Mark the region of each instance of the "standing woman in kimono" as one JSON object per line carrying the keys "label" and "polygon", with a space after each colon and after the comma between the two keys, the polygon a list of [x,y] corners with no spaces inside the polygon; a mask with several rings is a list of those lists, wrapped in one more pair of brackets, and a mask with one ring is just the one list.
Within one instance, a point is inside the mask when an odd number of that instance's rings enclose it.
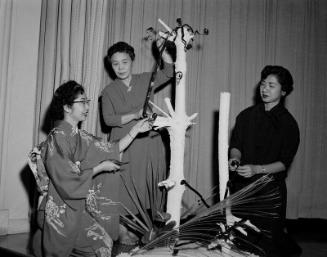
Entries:
{"label": "standing woman in kimono", "polygon": [[[152,73],[148,72],[137,74],[132,74],[132,68],[135,57],[134,48],[125,42],[117,42],[108,49],[106,60],[110,69],[114,72],[115,78],[110,84],[105,87],[102,93],[102,105],[103,119],[106,125],[111,128],[110,141],[112,142],[121,139],[142,117],[143,110]],[[125,180],[120,189],[121,200],[128,209],[136,214],[138,211],[131,199],[124,185],[125,182],[127,187],[135,190],[144,208],[148,209],[152,208],[153,215],[162,209],[164,202],[164,193],[158,189],[158,182],[166,179],[167,171],[165,149],[160,132],[154,131],[150,131],[138,136],[126,150],[123,155],[122,160],[129,163],[123,166],[125,171],[123,175]],[[153,89],[165,84],[174,76],[174,69],[171,55],[164,51],[162,56],[164,63],[163,69],[157,71],[153,85]],[[152,90],[151,100],[153,100],[153,90]]]}
{"label": "standing woman in kimono", "polygon": [[83,87],[74,81],[68,81],[59,87],[55,92],[51,108],[53,119],[57,121],[54,128],[49,134],[45,142],[40,145],[40,153],[49,182],[47,190],[47,194],[39,208],[39,213],[44,212],[44,220],[41,225],[43,256],[69,257],[72,253],[76,256],[111,256],[113,240],[117,239],[118,233],[119,211],[118,182],[118,175],[113,173],[121,168],[115,160],[119,160],[119,155],[132,141],[139,132],[144,132],[150,129],[149,123],[143,120],[134,125],[126,136],[121,138],[119,142],[112,144],[105,142],[78,128],[78,124],[86,119],[90,106]]}

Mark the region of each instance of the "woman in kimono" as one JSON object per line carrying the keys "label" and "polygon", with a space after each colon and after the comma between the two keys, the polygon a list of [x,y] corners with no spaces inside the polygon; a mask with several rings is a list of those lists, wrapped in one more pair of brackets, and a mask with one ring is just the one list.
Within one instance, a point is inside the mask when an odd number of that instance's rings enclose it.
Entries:
{"label": "woman in kimono", "polygon": [[40,214],[44,209],[44,220],[41,225],[43,256],[57,256],[63,257],[72,255],[77,256],[111,256],[113,241],[118,238],[119,224],[119,185],[118,181],[119,176],[115,171],[119,170],[119,155],[132,141],[138,133],[148,131],[151,127],[147,121],[142,120],[134,125],[125,136],[115,143],[107,143],[78,128],[78,124],[86,119],[89,108],[89,101],[82,86],[74,81],[68,81],[59,87],[54,94],[51,108],[53,119],[57,121],[55,127],[49,134],[45,142],[41,143],[39,148],[42,161],[48,178],[47,193],[39,209]]}

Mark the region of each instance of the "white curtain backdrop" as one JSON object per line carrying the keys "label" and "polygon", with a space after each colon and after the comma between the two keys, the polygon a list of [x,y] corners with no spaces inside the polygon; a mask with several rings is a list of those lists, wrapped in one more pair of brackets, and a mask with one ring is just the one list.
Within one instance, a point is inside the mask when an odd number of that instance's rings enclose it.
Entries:
{"label": "white curtain backdrop", "polygon": [[[9,73],[8,72],[10,65],[9,53],[8,49],[10,49],[10,43],[11,21],[13,7],[11,1],[0,1],[0,35],[1,33],[0,42],[0,102],[0,155],[0,204],[1,202],[0,210],[5,208],[5,176],[6,174],[1,171],[5,170],[6,164],[6,150],[7,144],[6,140],[8,137],[9,120],[8,119],[8,101],[7,103],[9,87],[8,78]],[[5,214],[3,210],[2,215],[8,215],[8,213]]]}
{"label": "white curtain backdrop", "polygon": [[[298,122],[301,134],[301,144],[287,179],[288,187],[288,218],[327,218],[327,200],[324,196],[327,177],[324,160],[327,155],[326,130],[327,122],[326,107],[327,89],[326,85],[327,75],[327,1],[321,0],[183,0],[43,0],[41,16],[35,118],[34,143],[41,141],[46,133],[46,113],[54,91],[63,81],[74,79],[84,85],[92,102],[88,120],[84,125],[87,130],[100,136],[104,136],[99,123],[97,100],[101,91],[110,81],[102,63],[107,49],[112,43],[122,40],[132,44],[136,52],[134,72],[150,70],[153,64],[147,43],[142,40],[146,29],[151,26],[157,29],[164,29],[157,23],[159,17],[172,27],[176,26],[176,19],[180,18],[200,32],[205,26],[210,32],[208,36],[197,36],[193,47],[188,54],[187,95],[187,114],[199,112],[196,124],[187,132],[185,162],[185,175],[188,182],[206,196],[210,194],[212,188],[218,184],[218,157],[217,146],[219,95],[223,90],[231,92],[230,130],[234,126],[236,114],[253,103],[254,90],[262,68],[268,64],[277,64],[287,67],[293,75],[295,83],[295,91],[288,97],[287,106]],[[0,133],[1,146],[6,138],[8,124],[6,118],[9,111],[6,107],[6,95],[10,85],[3,83],[7,78],[8,57],[10,26],[6,19],[13,1],[0,1],[1,7],[0,27],[1,31],[0,58],[1,56],[0,115],[1,120]],[[171,88],[168,87],[157,95],[156,102],[164,108],[163,97],[171,94]],[[198,200],[192,192],[186,192],[184,202],[188,205]],[[3,156],[7,153],[2,151],[0,156],[1,166]],[[1,170],[0,179],[4,172],[12,172]],[[4,13],[3,5],[9,11]]]}
{"label": "white curtain backdrop", "polygon": [[29,195],[32,190],[29,178],[31,174],[26,165],[26,157],[33,143],[34,119],[34,109],[35,101],[38,47],[39,31],[41,8],[41,0],[32,0],[28,1],[18,0],[1,0],[0,3],[0,234],[26,232],[29,228],[29,222],[30,200]]}
{"label": "white curtain backdrop", "polygon": [[108,1],[102,0],[66,0],[62,1],[56,0],[51,1],[43,1],[42,8],[40,43],[38,81],[37,85],[38,91],[37,97],[35,142],[39,142],[44,138],[47,133],[49,128],[46,119],[46,112],[55,90],[62,83],[69,80],[75,80],[86,88],[86,93],[92,100],[90,106],[89,119],[82,125],[85,129],[92,132],[96,132],[98,109],[98,97],[101,89],[103,69],[103,57],[105,37],[105,31],[107,27]]}

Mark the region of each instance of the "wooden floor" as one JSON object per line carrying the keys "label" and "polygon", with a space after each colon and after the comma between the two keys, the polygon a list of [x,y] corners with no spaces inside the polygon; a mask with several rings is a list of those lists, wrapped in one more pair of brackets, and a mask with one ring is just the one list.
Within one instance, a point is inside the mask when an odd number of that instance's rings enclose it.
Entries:
{"label": "wooden floor", "polygon": [[[297,220],[292,220],[288,221],[288,230],[292,237],[298,244],[302,248],[302,252],[301,257],[327,257],[327,220],[312,220],[301,219]],[[17,234],[4,236],[0,236],[0,257],[12,257],[17,256],[33,257],[29,253],[28,248],[29,234],[25,233],[21,234]]]}
{"label": "wooden floor", "polygon": [[3,257],[26,256],[30,257],[33,255],[29,254],[28,246],[29,234],[27,233],[22,233],[20,234],[15,234],[4,236],[0,236],[0,256]]}

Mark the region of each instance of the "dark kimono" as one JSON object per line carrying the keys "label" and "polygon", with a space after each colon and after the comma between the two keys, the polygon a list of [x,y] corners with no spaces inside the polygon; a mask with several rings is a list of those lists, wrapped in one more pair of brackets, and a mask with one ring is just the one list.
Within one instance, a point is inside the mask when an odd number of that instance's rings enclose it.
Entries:
{"label": "dark kimono", "polygon": [[41,155],[49,181],[47,193],[39,209],[39,213],[44,213],[44,220],[41,224],[43,251],[43,256],[68,256],[74,251],[76,255],[91,254],[98,256],[111,256],[112,242],[118,237],[119,225],[118,181],[119,177],[115,174],[103,173],[93,177],[92,168],[102,161],[112,159],[119,159],[118,145],[105,142],[82,130],[74,129],[67,121],[62,121],[50,132],[46,141],[41,144]]}
{"label": "dark kimono", "polygon": [[[252,221],[260,228],[271,232],[272,240],[259,240],[256,242],[264,248],[269,256],[279,256],[278,253],[282,251],[281,241],[285,239],[282,232],[286,213],[286,209],[287,193],[285,179],[287,175],[287,171],[293,160],[299,145],[299,129],[295,119],[282,104],[278,104],[269,111],[265,111],[263,103],[250,107],[241,112],[237,117],[235,127],[233,131],[230,144],[230,148],[237,148],[241,153],[241,165],[251,164],[256,165],[264,165],[279,161],[283,163],[287,170],[269,175],[274,177],[274,181],[270,182],[259,194],[266,194],[269,190],[277,188],[280,197],[278,204],[276,199],[272,199],[270,205],[273,206],[276,202],[280,207],[275,209],[279,217],[273,220],[262,218],[252,217]],[[250,178],[245,178],[236,174],[235,172],[231,172],[230,176],[232,180],[232,192],[238,191],[264,174],[255,175]]]}
{"label": "dark kimono", "polygon": [[[134,194],[134,186],[140,200],[144,208],[151,209],[155,212],[163,207],[164,201],[164,195],[158,188],[157,183],[167,178],[167,169],[166,160],[165,149],[160,132],[155,131],[139,134],[127,149],[123,153],[122,161],[129,163],[123,166],[124,171],[121,173],[124,178],[125,182],[121,181],[120,194],[121,200],[128,209],[134,213],[138,212],[126,188],[132,189]],[[121,117],[124,115],[137,112],[143,107],[152,73],[148,72],[147,73],[133,74],[130,84],[132,90],[128,91],[126,86],[118,79],[115,80],[104,89],[102,93],[102,105],[103,117],[106,125],[111,127],[110,141],[113,142],[120,139],[130,131],[137,121],[134,120],[126,124],[121,124]],[[159,86],[167,82],[173,77],[174,73],[173,65],[169,64],[165,64],[165,68],[157,73],[153,88],[155,89]],[[153,101],[153,91],[150,99]]]}

